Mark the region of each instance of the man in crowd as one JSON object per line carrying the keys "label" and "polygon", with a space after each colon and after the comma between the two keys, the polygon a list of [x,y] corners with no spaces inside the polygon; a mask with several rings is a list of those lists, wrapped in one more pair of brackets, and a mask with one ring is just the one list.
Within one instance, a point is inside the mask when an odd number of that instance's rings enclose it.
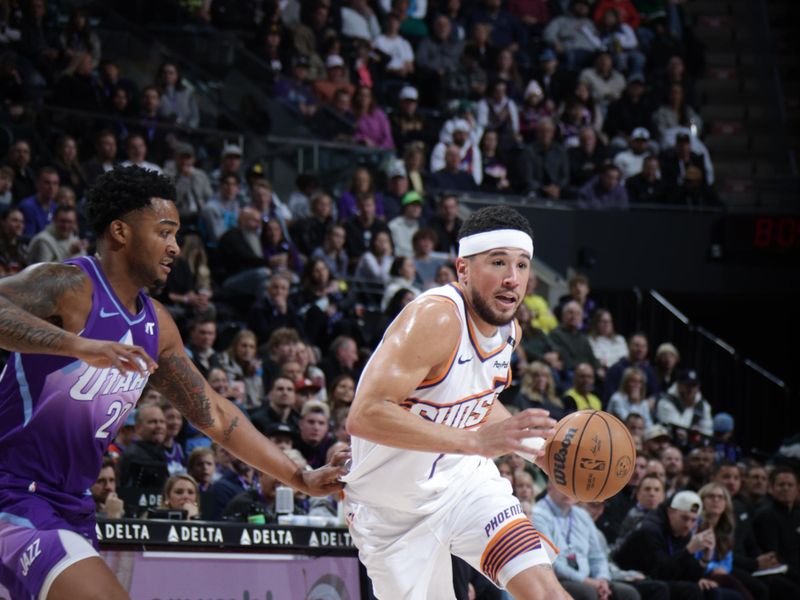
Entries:
{"label": "man in crowd", "polygon": [[35,194],[24,199],[18,205],[19,210],[24,214],[25,222],[24,235],[29,238],[44,230],[52,219],[56,206],[56,199],[60,185],[59,175],[56,170],[50,167],[43,167],[37,174]]}
{"label": "man in crowd", "polygon": [[124,502],[117,496],[116,489],[116,471],[112,458],[105,458],[95,483],[90,489],[91,494],[96,504],[96,512],[97,516],[114,519],[121,518],[124,513]]}
{"label": "man in crowd", "polygon": [[87,241],[78,237],[78,220],[76,208],[66,205],[60,205],[55,208],[51,224],[49,224],[31,240],[28,251],[28,263],[47,262],[60,262],[66,259],[86,254]]}
{"label": "man in crowd", "polygon": [[573,385],[565,394],[563,400],[565,408],[575,410],[584,410],[588,409],[599,410],[603,409],[599,398],[593,393],[595,381],[595,374],[594,369],[590,363],[581,362],[575,368],[573,378]]}
{"label": "man in crowd", "polygon": [[273,379],[271,387],[267,395],[267,403],[254,411],[251,420],[256,428],[265,433],[276,423],[285,423],[296,429],[301,416],[296,410],[296,394],[294,382],[288,377],[278,376]]}
{"label": "man in crowd", "polygon": [[213,347],[216,340],[217,332],[217,327],[216,322],[213,318],[207,317],[199,317],[192,322],[189,328],[189,340],[185,347],[187,354],[203,376],[207,378],[210,370],[215,367],[219,367],[219,360]]}
{"label": "man in crowd", "polygon": [[156,488],[161,489],[168,478],[167,461],[163,445],[166,435],[166,420],[162,409],[155,405],[151,404],[139,408],[136,415],[136,439],[124,449],[120,462],[120,484],[125,487]]}
{"label": "man in crowd", "polygon": [[309,400],[302,406],[300,419],[298,426],[300,437],[297,448],[312,467],[317,464],[324,465],[328,449],[336,441],[330,432],[330,412],[327,404],[316,400]]}
{"label": "man in crowd", "polygon": [[649,348],[647,336],[643,333],[638,332],[631,335],[628,339],[628,356],[621,359],[609,368],[606,374],[604,386],[603,397],[606,402],[618,389],[624,372],[627,368],[636,367],[643,371],[646,377],[646,391],[647,397],[651,397],[658,393],[659,389],[657,376],[654,370],[650,365],[647,357]]}
{"label": "man in crowd", "polygon": [[710,403],[704,399],[700,391],[700,380],[697,371],[693,369],[684,369],[679,372],[676,383],[664,394],[657,400],[656,415],[658,421],[666,425],[671,425],[681,428],[677,433],[685,442],[690,430],[696,431],[708,437],[713,435],[713,424]]}
{"label": "man in crowd", "polygon": [[769,493],[756,512],[754,524],[757,539],[762,550],[775,552],[781,563],[788,565],[790,576],[797,581],[800,576],[800,503],[798,499],[798,475],[790,466],[776,466],[769,475]]}
{"label": "man in crowd", "polygon": [[568,376],[575,370],[580,363],[587,363],[596,372],[600,365],[593,353],[586,334],[581,331],[583,323],[583,309],[577,301],[571,300],[565,304],[562,310],[562,323],[549,333],[551,341],[563,362],[565,371]]}

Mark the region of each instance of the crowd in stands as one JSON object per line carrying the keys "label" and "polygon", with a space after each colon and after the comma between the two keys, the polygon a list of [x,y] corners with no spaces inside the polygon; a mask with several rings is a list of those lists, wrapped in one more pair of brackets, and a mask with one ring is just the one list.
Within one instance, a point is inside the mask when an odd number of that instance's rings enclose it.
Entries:
{"label": "crowd in stands", "polygon": [[[62,26],[45,0],[1,4],[0,123],[10,134],[6,158],[0,169],[0,271],[9,275],[32,263],[83,255],[93,248],[82,211],[85,192],[103,172],[129,164],[158,171],[174,180],[183,228],[180,253],[165,289],[151,290],[176,319],[193,362],[215,390],[238,406],[301,467],[318,467],[350,440],[344,425],[360,371],[389,323],[421,290],[454,282],[461,191],[533,194],[593,208],[624,208],[634,203],[716,205],[712,162],[703,144],[692,81],[702,64],[679,1],[573,0],[387,1],[185,2],[195,20],[248,33],[254,51],[269,65],[268,90],[319,135],[395,152],[385,164],[358,167],[338,190],[322,188],[314,174],[301,173],[286,200],[279,198],[259,161],[247,164],[243,147],[227,142],[210,159],[189,134],[202,120],[197,94],[173,61],[160,65],[147,85],[135,84],[103,50],[84,10],[74,10]],[[569,294],[551,308],[532,275],[518,318],[524,333],[513,362],[513,384],[499,398],[511,411],[544,406],[556,417],[587,408],[608,410],[626,422],[640,451],[629,487],[607,502],[579,505],[545,483],[542,473],[514,455],[497,462],[541,531],[563,548],[554,569],[575,598],[800,598],[800,513],[796,470],[757,462],[736,445],[733,420],[701,392],[701,375],[667,339],[654,349],[643,332],[616,333],[613,314],[593,301],[587,277],[570,279]],[[162,489],[163,510],[181,511],[185,518],[274,519],[277,482],[214,446],[155,391],[147,390],[115,441],[92,493],[103,516],[142,516],[138,507],[121,499],[125,489]],[[338,498],[310,499],[296,493],[295,512],[335,516]],[[47,104],[95,113],[90,124],[37,111]],[[755,577],[754,571],[786,565],[781,573]]]}

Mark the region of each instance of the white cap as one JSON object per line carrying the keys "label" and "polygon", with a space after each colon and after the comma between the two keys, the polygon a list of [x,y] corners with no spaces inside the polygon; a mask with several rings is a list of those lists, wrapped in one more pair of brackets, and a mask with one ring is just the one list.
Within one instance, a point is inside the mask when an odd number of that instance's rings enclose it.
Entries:
{"label": "white cap", "polygon": [[632,131],[631,138],[634,139],[639,139],[650,140],[650,133],[646,128],[642,127],[637,127]]}
{"label": "white cap", "polygon": [[344,62],[341,56],[334,54],[327,56],[325,64],[326,68],[344,67]]}
{"label": "white cap", "polygon": [[417,89],[411,86],[406,86],[401,89],[399,96],[399,100],[418,100],[419,95]]}
{"label": "white cap", "polygon": [[677,493],[673,496],[670,502],[669,507],[677,510],[681,510],[696,513],[700,511],[703,505],[702,500],[696,492],[689,490],[685,490]]}
{"label": "white cap", "polygon": [[527,98],[531,95],[541,96],[545,95],[539,83],[535,80],[531,80],[528,84],[526,88],[524,93],[524,97]]}
{"label": "white cap", "polygon": [[225,144],[222,149],[221,156],[224,157],[231,155],[243,156],[242,150],[240,146],[235,144]]}
{"label": "white cap", "polygon": [[397,159],[391,163],[387,169],[386,173],[388,178],[391,179],[395,177],[406,177],[407,173],[406,168],[404,163],[402,159]]}
{"label": "white cap", "polygon": [[470,126],[468,122],[464,119],[455,119],[452,124],[452,132],[459,131],[463,131],[469,133],[470,131]]}

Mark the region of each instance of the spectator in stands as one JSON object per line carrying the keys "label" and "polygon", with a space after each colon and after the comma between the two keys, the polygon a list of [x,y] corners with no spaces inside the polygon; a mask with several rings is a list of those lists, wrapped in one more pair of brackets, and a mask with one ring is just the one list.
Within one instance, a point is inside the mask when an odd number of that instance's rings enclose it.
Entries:
{"label": "spectator in stands", "polygon": [[483,171],[481,189],[490,192],[496,192],[500,193],[508,190],[511,186],[508,176],[507,158],[504,151],[499,148],[499,139],[498,132],[492,129],[487,129],[484,133],[479,146],[481,153]]}
{"label": "spectator in stands", "polygon": [[581,331],[583,323],[583,311],[580,304],[573,299],[565,304],[562,310],[562,323],[550,332],[549,336],[564,364],[564,372],[568,378],[580,363],[588,363],[592,368],[592,376],[594,376],[594,371],[601,366],[595,357],[586,334]]}
{"label": "spectator in stands", "polygon": [[394,150],[395,146],[388,118],[381,108],[377,105],[371,89],[365,86],[360,86],[357,91],[353,101],[353,107],[356,120],[356,126],[355,141],[362,143],[369,147]]}
{"label": "spectator in stands", "polygon": [[402,199],[409,190],[410,187],[405,166],[401,159],[394,159],[390,163],[386,171],[386,187],[381,191],[381,195],[384,207],[385,219],[388,221],[393,219],[399,215],[401,211],[401,203]]}
{"label": "spectator in stands", "polygon": [[435,231],[428,227],[422,227],[413,234],[412,239],[412,243],[417,287],[421,289],[428,289],[436,285],[436,276],[439,268],[444,265],[448,255],[435,252],[435,247],[438,240]]}
{"label": "spectator in stands", "polygon": [[629,534],[637,528],[646,515],[658,508],[664,501],[666,497],[664,483],[657,475],[648,474],[641,478],[636,489],[636,505],[630,509],[620,525],[619,534],[615,543],[615,549],[621,547]]}
{"label": "spectator in stands", "polygon": [[[719,590],[716,582],[704,577],[708,564],[708,554],[714,547],[713,531],[693,533],[703,502],[696,493],[691,491],[683,491],[673,496],[669,502],[646,516],[639,527],[631,533],[615,556],[618,564],[623,568],[638,570],[656,579],[666,581],[670,588],[671,597],[677,598],[700,599],[704,597],[704,590],[715,590],[716,598],[725,599],[738,597]],[[701,558],[696,558],[696,553],[700,553]]]}
{"label": "spectator in stands", "polygon": [[170,475],[186,472],[186,457],[182,446],[176,439],[180,433],[184,425],[183,414],[167,400],[164,400],[158,404],[161,407],[165,417],[166,431],[163,445],[165,454],[167,458],[167,467]]}
{"label": "spectator in stands", "polygon": [[96,516],[112,519],[120,519],[124,514],[124,503],[118,496],[116,492],[116,469],[113,461],[110,457],[105,457],[96,481],[91,487],[90,491],[96,506]]}
{"label": "spectator in stands", "polygon": [[[391,234],[396,256],[412,257],[414,252],[412,241],[413,236],[421,226],[422,222],[422,208],[423,198],[417,192],[411,191],[405,194],[401,202],[402,210],[401,214],[388,223],[388,227]],[[455,155],[455,151],[451,154]]]}
{"label": "spectator in stands", "polygon": [[480,52],[474,42],[468,42],[464,47],[457,67],[448,73],[444,81],[444,91],[447,98],[463,98],[476,101],[483,97],[486,92],[488,78],[486,72],[480,63]]}
{"label": "spectator in stands", "polygon": [[346,278],[349,268],[349,258],[345,249],[346,237],[346,230],[342,225],[335,223],[331,223],[326,230],[325,236],[321,245],[314,248],[309,257],[310,260],[317,259],[324,261],[334,278],[340,280]]}
{"label": "spectator in stands", "polygon": [[277,273],[272,275],[264,287],[263,294],[250,309],[247,320],[249,326],[254,332],[258,339],[269,339],[270,335],[276,330],[283,327],[290,327],[294,329],[302,329],[303,321],[290,297],[290,280],[285,274]]}
{"label": "spectator in stands", "polygon": [[326,104],[332,104],[335,92],[340,89],[346,90],[351,97],[355,94],[355,86],[348,81],[347,78],[344,61],[340,55],[336,54],[331,54],[327,56],[325,63],[326,77],[324,80],[318,80],[313,83],[313,90],[319,102]]}
{"label": "spectator in stands", "polygon": [[560,119],[558,124],[560,140],[565,147],[570,148],[578,145],[578,132],[585,127],[592,127],[600,137],[604,137],[602,133],[603,115],[599,107],[591,95],[590,88],[584,83],[579,81],[575,84],[573,95],[565,100],[559,107]]}
{"label": "spectator in stands", "polygon": [[775,552],[779,560],[789,567],[789,576],[797,582],[800,575],[800,502],[798,502],[798,475],[791,467],[779,465],[772,470],[769,476],[768,494],[756,510],[754,528],[759,545],[766,552]]}
{"label": "spectator in stands", "polygon": [[519,392],[514,400],[514,405],[523,410],[530,408],[541,408],[549,411],[550,417],[559,420],[568,413],[561,399],[557,396],[551,368],[543,362],[535,360],[524,368]]}
{"label": "spectator in stands", "polygon": [[625,148],[628,143],[628,133],[638,128],[651,128],[652,116],[655,109],[646,91],[644,76],[638,73],[629,76],[625,90],[622,96],[609,104],[607,113],[604,123],[604,131],[610,140],[611,146],[615,148]]}
{"label": "spectator in stands", "polygon": [[319,365],[325,374],[326,381],[332,381],[339,375],[346,374],[357,380],[360,374],[358,348],[355,340],[351,337],[344,335],[340,335],[332,341],[325,357]]}
{"label": "spectator in stands", "polygon": [[754,461],[750,461],[745,472],[743,483],[742,495],[751,510],[756,508],[767,495],[768,491],[768,475],[767,471],[762,464]]}
{"label": "spectator in stands", "polygon": [[582,70],[579,77],[579,81],[586,84],[589,88],[592,97],[604,115],[607,111],[610,103],[620,98],[626,86],[625,77],[613,68],[612,57],[608,51],[604,50],[598,53],[594,60],[593,66]]}
{"label": "spectator in stands", "polygon": [[260,289],[260,285],[267,277],[271,263],[261,244],[262,220],[262,214],[258,209],[251,207],[244,207],[239,212],[237,219],[237,225],[227,230],[218,240],[218,257],[221,264],[225,266],[223,287],[255,295]]}
{"label": "spectator in stands", "polygon": [[165,62],[160,66],[156,79],[156,85],[160,95],[160,101],[157,111],[158,115],[164,120],[195,129],[199,124],[199,109],[197,99],[193,89],[185,83],[176,64],[171,62]]}
{"label": "spectator in stands", "polygon": [[670,438],[666,429],[658,423],[646,432],[645,439],[649,438],[655,440],[660,437],[666,439],[665,445],[660,455],[660,459],[665,468],[666,476],[666,490],[668,496],[678,490],[683,488],[686,482],[686,478],[683,472],[683,455],[678,448],[670,444]]}
{"label": "spectator in stands", "polygon": [[535,79],[531,79],[526,86],[523,96],[523,102],[519,108],[520,134],[524,143],[529,144],[535,142],[537,126],[540,119],[544,117],[552,117],[554,113],[554,103],[546,99],[542,87]]}
{"label": "spectator in stands", "polygon": [[649,131],[643,127],[638,127],[632,131],[630,137],[629,148],[618,153],[614,158],[614,164],[619,168],[623,182],[629,178],[640,173],[643,169],[643,164],[645,159],[648,155],[650,139]]}
{"label": "spectator in stands", "polygon": [[590,9],[588,0],[571,0],[570,5],[570,12],[556,17],[550,21],[544,31],[544,41],[554,49],[564,62],[566,69],[576,72],[589,61],[593,53],[601,48],[601,44],[595,24],[588,18]]}
{"label": "spectator in stands", "polygon": [[312,117],[317,112],[318,106],[313,90],[308,81],[310,62],[309,58],[302,53],[293,58],[292,64],[291,77],[281,77],[273,87],[273,94],[302,117],[307,119]]}
{"label": "spectator in stands", "polygon": [[537,289],[539,279],[535,271],[531,270],[529,276],[524,301],[531,314],[531,324],[546,333],[551,331],[559,324],[556,318],[553,314],[546,299],[542,296],[535,293]]}
{"label": "spectator in stands", "polygon": [[[295,180],[295,185],[286,204],[287,204],[293,221],[297,221],[311,217],[311,198],[323,191],[319,187],[316,176],[310,173],[299,173]],[[310,248],[304,252],[310,252]],[[315,247],[312,244],[311,248]]]}
{"label": "spectator in stands", "polygon": [[538,361],[545,362],[554,370],[554,378],[558,372],[563,371],[564,367],[559,357],[558,352],[547,334],[535,325],[531,312],[527,305],[523,305],[518,308],[516,317],[520,323],[522,330],[522,339],[516,350],[516,354],[519,359],[520,366],[524,366],[527,362]]}
{"label": "spectator in stands", "polygon": [[[441,169],[434,171],[430,179],[431,187],[441,190],[453,190],[468,191],[476,189],[475,177],[462,170],[461,151],[458,145],[454,143],[447,146],[444,155],[444,164]],[[479,149],[475,148],[475,153],[479,153]],[[480,177],[482,180],[482,173]]]}
{"label": "spectator in stands", "polygon": [[572,387],[567,390],[562,400],[568,412],[587,409],[600,410],[603,408],[599,398],[593,393],[595,381],[595,371],[591,364],[587,363],[580,363],[575,366],[574,373],[572,380]]}
{"label": "spectator in stands", "polygon": [[56,198],[59,188],[59,177],[57,171],[51,167],[44,167],[37,173],[36,194],[26,198],[19,202],[18,207],[24,216],[24,235],[29,238],[42,231],[51,222],[56,206]]}
{"label": "spectator in stands", "polygon": [[171,475],[164,485],[162,496],[162,503],[159,509],[170,510],[181,510],[186,512],[186,519],[198,519],[200,511],[200,494],[198,482],[191,475],[184,473],[180,473]]}
{"label": "spectator in stands", "polygon": [[391,115],[392,137],[398,149],[404,149],[409,142],[422,141],[429,144],[432,139],[425,117],[418,112],[419,92],[414,86],[403,86],[398,96],[398,107]]}
{"label": "spectator in stands", "polygon": [[603,396],[607,400],[618,389],[625,369],[632,367],[637,367],[645,373],[646,377],[647,397],[654,397],[660,390],[657,377],[647,358],[649,346],[647,336],[639,331],[628,337],[628,351],[627,356],[621,359],[610,367],[606,373]]}
{"label": "spectator in stands", "polygon": [[53,102],[58,105],[73,109],[99,113],[103,107],[103,96],[99,83],[93,73],[92,56],[87,52],[77,52],[70,59],[68,65],[56,82],[53,92]]}
{"label": "spectator in stands", "polygon": [[[474,185],[480,185],[482,181],[482,162],[480,150],[477,146],[478,139],[472,140],[471,133],[473,128],[467,120],[462,118],[455,118],[445,123],[440,134],[440,142],[434,147],[430,161],[430,167],[432,174],[446,169],[448,175],[442,183],[446,183],[450,179],[458,179],[454,176],[457,171],[461,171],[471,176],[474,181]],[[470,184],[462,178],[456,182],[463,187],[450,189],[472,189],[465,186]],[[457,150],[458,157],[453,156],[447,157],[448,151],[453,152],[452,146]],[[438,186],[442,189],[449,188]]]}
{"label": "spectator in stands", "polygon": [[304,255],[309,256],[317,248],[323,244],[327,231],[335,222],[333,215],[333,202],[329,194],[324,191],[320,190],[312,193],[309,201],[310,205],[310,212],[308,216],[303,217],[293,211],[294,220],[290,228],[290,235]]}
{"label": "spectator in stands", "polygon": [[358,167],[354,172],[347,190],[343,192],[338,201],[337,206],[337,212],[339,221],[345,221],[356,214],[358,199],[365,195],[372,195],[374,199],[375,203],[376,216],[380,217],[385,219],[386,213],[383,201],[382,195],[376,192],[376,188],[371,171],[365,167]]}
{"label": "spectator in stands", "polygon": [[554,561],[553,568],[561,584],[573,598],[587,599],[592,598],[613,598],[621,600],[637,600],[639,596],[638,592],[628,584],[611,581],[607,555],[602,552],[599,540],[599,533],[589,514],[583,509],[576,506],[577,501],[572,497],[562,492],[551,482],[547,487],[547,495],[533,507],[533,519],[536,523],[537,529],[560,548],[567,548]]}
{"label": "spectator in stands", "polygon": [[411,189],[421,194],[425,194],[425,182],[424,178],[428,173],[426,167],[427,163],[424,143],[419,141],[408,142],[403,155],[403,160]]}
{"label": "spectator in stands", "polygon": [[498,78],[487,88],[487,95],[477,104],[477,124],[486,131],[491,130],[495,132],[498,138],[498,145],[503,149],[521,141],[520,131],[519,112],[516,102],[508,94],[508,83]]}
{"label": "spectator in stands", "polygon": [[714,458],[714,453],[713,449],[707,446],[693,447],[686,456],[684,470],[684,474],[686,477],[683,488],[695,491],[699,491],[710,479]]}
{"label": "spectator in stands", "polygon": [[194,478],[197,483],[200,492],[206,492],[213,482],[217,473],[216,468],[216,462],[213,450],[208,447],[196,447],[190,454],[187,460],[187,473]]}
{"label": "spectator in stands", "polygon": [[52,220],[46,227],[32,238],[28,250],[28,260],[31,264],[39,262],[61,262],[66,259],[85,255],[88,244],[87,240],[80,238],[78,234],[78,220],[77,213],[74,207],[65,205],[58,205],[54,210]]}
{"label": "spectator in stands", "polygon": [[357,213],[345,222],[346,236],[346,251],[351,260],[357,261],[368,248],[372,238],[378,231],[389,231],[387,225],[383,220],[376,217],[376,205],[375,196],[371,194],[362,194],[356,199]]}
{"label": "spectator in stands", "polygon": [[703,397],[700,391],[700,380],[697,371],[693,369],[683,369],[678,374],[676,383],[667,390],[657,401],[657,420],[661,423],[699,432],[704,435],[710,437],[713,432],[713,424],[710,404]]}
{"label": "spectator in stands", "polygon": [[208,377],[211,369],[220,366],[219,358],[213,347],[217,336],[217,327],[216,322],[213,318],[206,316],[199,316],[189,325],[188,342],[185,346],[186,353],[204,377]]}
{"label": "spectator in stands", "polygon": [[731,414],[724,412],[720,412],[714,415],[713,424],[713,446],[715,453],[715,461],[720,462],[724,461],[737,462],[743,457],[743,452],[740,446],[736,443],[734,434],[735,426],[735,420]]}
{"label": "spectator in stands", "polygon": [[689,165],[684,171],[682,185],[676,190],[669,192],[669,199],[673,203],[690,208],[701,207],[714,207],[720,204],[719,198],[714,188],[707,184],[705,179],[704,172],[700,167],[693,165]]}
{"label": "spectator in stands", "polygon": [[229,347],[219,355],[221,367],[227,372],[230,380],[244,381],[246,392],[244,402],[244,409],[250,413],[262,405],[263,401],[263,371],[261,360],[256,357],[257,339],[253,332],[242,328],[234,337]]}
{"label": "spectator in stands", "polygon": [[160,126],[168,121],[158,112],[161,105],[161,92],[156,86],[150,85],[143,88],[141,93],[138,130],[145,140],[148,148],[148,158],[162,165],[168,154],[168,145],[166,132]]}
{"label": "spectator in stands", "polygon": [[654,424],[650,412],[648,399],[646,397],[646,376],[642,370],[636,367],[628,367],[623,373],[619,389],[611,397],[608,404],[608,411],[623,420],[632,412],[641,415],[645,422],[645,427],[650,427]]}
{"label": "spectator in stands", "polygon": [[299,252],[291,239],[287,237],[278,220],[273,218],[266,221],[262,228],[261,238],[264,255],[268,260],[270,269],[274,272],[290,272],[296,275],[302,269],[302,263]]}
{"label": "spectator in stands", "polygon": [[537,125],[537,140],[532,150],[531,179],[528,188],[546,198],[559,199],[569,183],[569,165],[566,151],[562,144],[555,140],[556,127],[551,118],[542,118]]}
{"label": "spectator in stands", "polygon": [[94,140],[95,154],[81,166],[85,177],[87,186],[93,185],[96,180],[100,175],[113,169],[117,164],[117,141],[113,132],[107,129],[103,129],[96,134]]}
{"label": "spectator in stands", "polygon": [[598,173],[607,159],[607,149],[599,140],[593,128],[589,126],[581,127],[577,134],[578,145],[568,149],[568,160],[570,172],[569,182],[574,194]]}
{"label": "spectator in stands", "polygon": [[448,194],[441,197],[437,205],[438,210],[429,222],[429,226],[435,231],[437,236],[436,251],[453,256],[457,255],[458,243],[458,234],[462,225],[462,221],[458,215],[459,211],[459,201],[457,196],[452,194]]}
{"label": "spectator in stands", "polygon": [[61,186],[70,186],[75,192],[78,197],[82,197],[87,184],[85,174],[78,158],[78,153],[76,141],[72,136],[66,135],[59,137],[56,143],[56,154],[53,166],[58,173]]}
{"label": "spectator in stands", "polygon": [[660,344],[656,351],[654,363],[654,370],[658,379],[660,389],[668,389],[675,381],[677,374],[677,366],[680,361],[680,354],[677,349],[673,344],[668,342]]}
{"label": "spectator in stands", "polygon": [[607,369],[626,356],[628,352],[627,345],[623,337],[615,332],[613,318],[610,311],[601,308],[594,311],[591,317],[588,333],[588,339],[594,354],[603,369]]}
{"label": "spectator in stands", "polygon": [[242,149],[239,145],[232,143],[224,143],[221,153],[221,161],[220,166],[212,171],[210,175],[211,181],[215,191],[219,191],[224,176],[229,175],[235,175],[241,184],[242,178],[242,159],[243,153]]}
{"label": "spectator in stands", "polygon": [[341,7],[341,19],[342,27],[341,32],[345,37],[354,38],[371,42],[377,38],[381,32],[380,25],[376,16],[366,0],[346,0],[346,6]]}
{"label": "spectator in stands", "polygon": [[373,44],[374,48],[391,57],[385,68],[387,76],[399,79],[406,79],[414,73],[414,50],[407,40],[400,35],[401,16],[395,12],[390,12],[386,18],[384,32],[376,37]]}
{"label": "spectator in stands", "polygon": [[445,14],[440,14],[433,20],[433,30],[432,35],[423,39],[416,50],[416,61],[418,72],[424,83],[421,87],[425,90],[431,90],[434,95],[430,100],[435,104],[439,99],[435,90],[440,90],[439,83],[445,80],[448,75],[457,69],[463,48],[463,41],[451,39],[452,26],[449,18]]}
{"label": "spectator in stands", "polygon": [[601,167],[599,174],[590,179],[580,190],[578,206],[583,208],[600,209],[628,209],[629,203],[626,187],[622,186],[620,170],[615,164],[606,164]]}
{"label": "spectator in stands", "polygon": [[369,250],[362,255],[355,269],[354,276],[356,279],[374,283],[385,284],[389,281],[389,271],[394,260],[394,252],[391,234],[387,231],[379,231],[372,237]]}
{"label": "spectator in stands", "polygon": [[13,198],[12,193],[14,174],[13,170],[8,166],[4,165],[0,167],[0,209],[7,209],[11,204]]}
{"label": "spectator in stands", "polygon": [[349,297],[341,289],[338,281],[332,278],[330,271],[325,262],[319,259],[313,259],[308,261],[303,268],[300,280],[300,289],[295,299],[299,312],[303,316],[306,336],[310,343],[322,347],[330,340],[331,332],[335,332],[335,327],[346,328],[348,324],[344,318],[351,304]]}
{"label": "spectator in stands", "polygon": [[[630,74],[641,74],[644,69],[646,58],[639,48],[639,43],[634,28],[623,18],[618,8],[607,6],[599,12],[600,19],[597,23],[601,40],[607,49],[611,51],[614,67],[618,72]],[[629,0],[625,3],[635,11]],[[635,19],[638,23],[638,12]],[[598,10],[594,14],[598,16]],[[625,11],[626,17],[629,11]]]}
{"label": "spectator in stands", "polygon": [[346,374],[342,374],[330,381],[328,388],[328,401],[331,408],[331,412],[334,414],[342,408],[349,408],[354,398],[355,392],[355,381],[352,376]]}
{"label": "spectator in stands", "polygon": [[144,136],[139,133],[132,133],[127,137],[126,144],[126,153],[127,159],[120,164],[124,167],[131,166],[135,166],[156,172],[161,174],[162,170],[160,166],[146,159],[148,152],[148,146]]}
{"label": "spectator in stands", "polygon": [[659,170],[659,161],[657,157],[650,155],[644,158],[640,172],[628,178],[625,182],[625,186],[631,204],[661,204],[667,202],[667,188]]}
{"label": "spectator in stands", "polygon": [[163,444],[166,433],[166,423],[162,409],[156,405],[145,405],[138,409],[136,415],[136,439],[125,448],[120,459],[119,467],[120,471],[120,484],[124,487],[153,488],[161,488],[169,475],[167,468],[167,460]]}
{"label": "spectator in stands", "polygon": [[203,520],[219,520],[227,510],[229,503],[236,497],[244,491],[257,489],[256,471],[241,460],[231,456],[229,467],[224,467],[220,478],[209,487],[206,496],[210,502],[204,502],[201,513]]}
{"label": "spectator in stands", "polygon": [[684,86],[680,83],[674,83],[669,86],[664,102],[655,112],[652,117],[652,125],[658,135],[658,140],[664,140],[669,130],[678,127],[691,128],[699,136],[702,131],[702,120],[695,110],[685,101]]}
{"label": "spectator in stands", "polygon": [[213,247],[217,245],[223,235],[237,224],[239,217],[240,201],[239,203],[240,183],[239,176],[228,172],[221,179],[218,194],[210,198],[201,211],[200,216],[200,230],[207,244]]}
{"label": "spectator in stands", "polygon": [[25,140],[16,140],[9,150],[8,164],[11,168],[14,174],[12,188],[13,201],[17,202],[32,195],[36,192],[36,184],[35,173],[31,166],[31,147],[29,142]]}
{"label": "spectator in stands", "polygon": [[188,143],[178,143],[175,147],[175,158],[174,167],[166,170],[166,174],[172,178],[176,187],[176,206],[179,212],[183,226],[196,224],[200,214],[206,204],[213,194],[210,180],[204,171],[195,167],[195,154],[194,147]]}
{"label": "spectator in stands", "polygon": [[678,54],[672,54],[666,62],[665,68],[659,73],[659,77],[655,79],[653,93],[658,99],[667,97],[671,84],[682,84],[686,100],[690,106],[695,106],[697,98],[695,92],[693,78],[687,71],[684,59]]}
{"label": "spectator in stands", "polygon": [[59,36],[59,45],[62,56],[69,59],[79,52],[88,53],[92,59],[92,67],[97,68],[100,63],[101,55],[101,43],[99,37],[91,28],[86,10],[82,8],[73,8],[69,15],[69,19],[64,29]]}
{"label": "spectator in stands", "polygon": [[300,415],[296,410],[296,393],[294,383],[291,379],[279,375],[273,379],[271,388],[267,395],[267,403],[252,413],[252,421],[258,430],[265,434],[272,424],[283,423],[295,429],[300,419]]}
{"label": "spectator in stands", "polygon": [[622,533],[621,524],[628,513],[636,504],[636,493],[640,481],[647,473],[647,458],[637,454],[633,463],[631,477],[624,488],[606,502],[603,518],[598,524],[609,542],[616,545],[618,536]]}
{"label": "spectator in stands", "polygon": [[301,418],[298,424],[300,436],[297,447],[312,468],[318,468],[313,465],[323,466],[328,449],[336,440],[329,431],[330,411],[326,404],[315,400],[309,400],[302,406]]}

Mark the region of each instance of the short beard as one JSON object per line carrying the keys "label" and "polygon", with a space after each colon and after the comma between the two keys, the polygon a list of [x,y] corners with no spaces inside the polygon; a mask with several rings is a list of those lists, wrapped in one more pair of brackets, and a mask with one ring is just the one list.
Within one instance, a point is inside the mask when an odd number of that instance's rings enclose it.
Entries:
{"label": "short beard", "polygon": [[470,295],[470,300],[473,308],[479,317],[488,324],[498,327],[506,325],[512,321],[516,312],[512,313],[512,317],[507,319],[495,315],[492,311],[487,302],[482,299],[474,289]]}

